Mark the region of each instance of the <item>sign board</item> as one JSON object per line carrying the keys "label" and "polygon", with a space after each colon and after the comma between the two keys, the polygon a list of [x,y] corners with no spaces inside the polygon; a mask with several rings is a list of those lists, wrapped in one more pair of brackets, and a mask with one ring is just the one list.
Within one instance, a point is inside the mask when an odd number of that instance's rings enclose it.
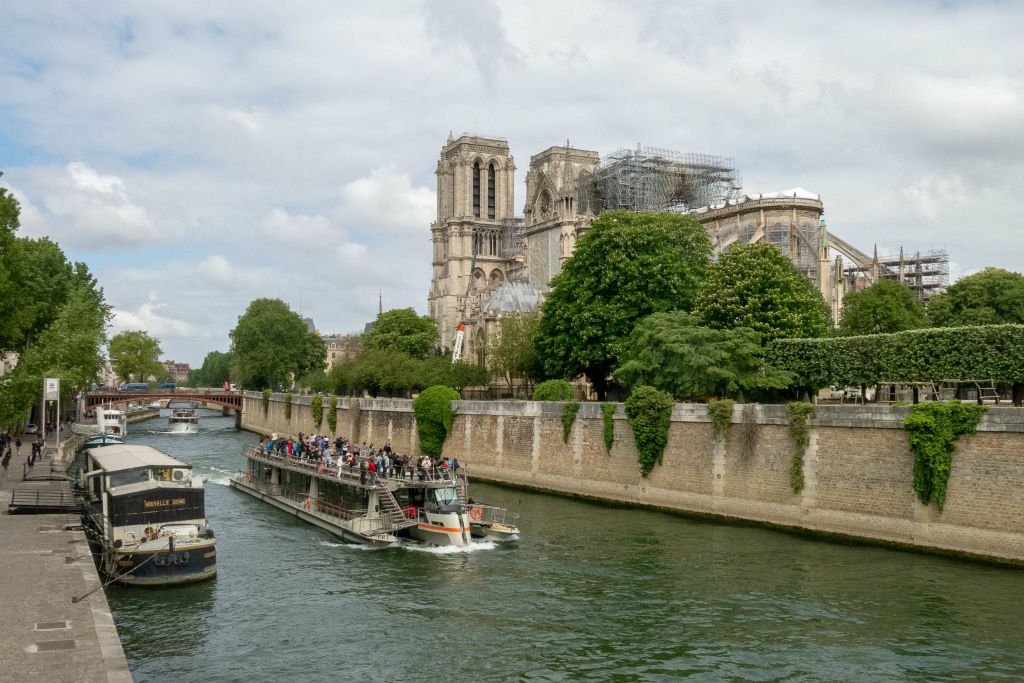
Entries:
{"label": "sign board", "polygon": [[59,385],[60,383],[59,378],[46,378],[44,381],[44,400],[53,400],[55,401],[59,399]]}

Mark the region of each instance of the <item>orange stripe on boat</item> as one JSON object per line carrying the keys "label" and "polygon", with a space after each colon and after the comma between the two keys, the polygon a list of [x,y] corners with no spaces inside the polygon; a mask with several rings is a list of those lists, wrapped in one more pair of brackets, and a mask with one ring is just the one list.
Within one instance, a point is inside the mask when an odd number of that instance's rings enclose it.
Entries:
{"label": "orange stripe on boat", "polygon": [[451,528],[440,526],[436,526],[422,523],[418,523],[418,527],[432,530],[437,531],[442,531],[452,533],[462,533],[466,529],[456,528]]}

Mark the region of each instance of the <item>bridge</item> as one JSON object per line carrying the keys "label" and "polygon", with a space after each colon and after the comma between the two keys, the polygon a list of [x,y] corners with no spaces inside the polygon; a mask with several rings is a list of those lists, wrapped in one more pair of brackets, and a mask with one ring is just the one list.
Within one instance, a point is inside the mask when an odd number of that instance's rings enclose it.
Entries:
{"label": "bridge", "polygon": [[205,405],[214,405],[233,409],[238,412],[242,412],[243,400],[243,393],[218,390],[184,388],[171,390],[154,389],[146,391],[98,391],[85,393],[82,397],[84,409],[89,410],[98,406],[158,401],[163,402],[188,402],[201,403]]}

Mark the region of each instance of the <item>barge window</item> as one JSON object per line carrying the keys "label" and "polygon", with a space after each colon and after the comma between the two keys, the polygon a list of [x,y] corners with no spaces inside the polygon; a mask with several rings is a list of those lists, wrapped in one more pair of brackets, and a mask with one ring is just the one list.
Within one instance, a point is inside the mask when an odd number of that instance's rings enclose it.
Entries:
{"label": "barge window", "polygon": [[448,488],[434,489],[434,500],[439,504],[455,504],[459,502],[457,492],[455,488],[449,487]]}
{"label": "barge window", "polygon": [[145,468],[114,472],[108,475],[108,487],[115,487],[149,480],[149,470]]}

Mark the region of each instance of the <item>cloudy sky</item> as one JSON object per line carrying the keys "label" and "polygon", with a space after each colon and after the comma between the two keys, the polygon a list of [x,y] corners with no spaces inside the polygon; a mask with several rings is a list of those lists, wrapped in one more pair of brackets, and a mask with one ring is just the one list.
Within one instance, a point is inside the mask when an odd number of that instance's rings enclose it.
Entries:
{"label": "cloudy sky", "polygon": [[519,167],[516,201],[520,211],[528,156],[563,141],[604,154],[635,143],[732,156],[751,194],[801,186],[822,195],[830,229],[865,251],[946,247],[959,275],[990,265],[1022,270],[1024,197],[1024,2],[805,3],[464,1],[442,2],[106,2],[96,5],[0,0],[0,171],[22,204],[22,234],[55,238],[73,259],[89,262],[116,311],[114,330],[143,328],[161,339],[166,357],[199,364],[208,350],[228,348],[227,334],[253,297],[278,296],[314,319],[322,332],[354,332],[376,315],[378,289],[386,308],[412,306],[425,313],[430,274],[429,226],[436,206],[433,170],[449,130],[507,137]]}

